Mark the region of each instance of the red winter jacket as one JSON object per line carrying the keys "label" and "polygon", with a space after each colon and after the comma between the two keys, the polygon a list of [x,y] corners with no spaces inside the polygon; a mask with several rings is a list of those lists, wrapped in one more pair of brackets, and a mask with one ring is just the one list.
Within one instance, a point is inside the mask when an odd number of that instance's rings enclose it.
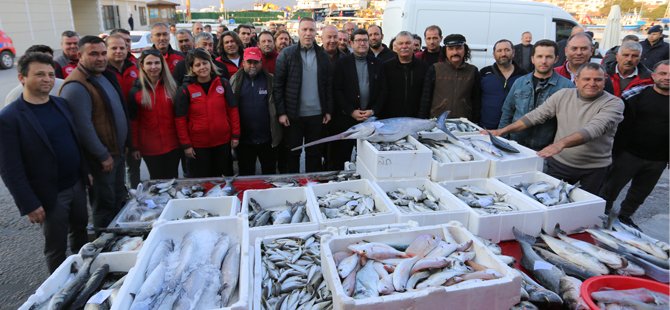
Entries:
{"label": "red winter jacket", "polygon": [[[239,67],[233,62],[227,58],[225,57],[219,56],[221,57],[216,58],[216,60],[224,64],[226,67],[231,77],[238,71]],[[240,65],[243,60],[240,56],[239,61]]]}
{"label": "red winter jacket", "polygon": [[139,75],[139,70],[137,66],[133,64],[131,60],[125,59],[120,73],[113,65],[108,65],[108,70],[114,73],[121,88],[122,94],[124,100],[128,100],[128,96],[132,88]]}
{"label": "red winter jacket", "polygon": [[[172,47],[168,45],[168,49],[167,53],[163,55],[167,63],[170,73],[173,73],[177,63],[180,61],[185,59],[185,55],[180,52],[173,49],[172,48]],[[155,45],[153,45],[152,48],[156,49]]]}
{"label": "red winter jacket", "polygon": [[179,148],[179,144],[175,122],[173,101],[166,93],[162,81],[157,84],[154,94],[150,93],[152,100],[152,108],[146,108],[142,106],[142,92],[138,81],[134,86],[130,92],[128,104],[129,117],[131,121],[131,125],[132,145],[133,149],[139,150],[142,155],[154,156],[164,154]]}
{"label": "red winter jacket", "polygon": [[651,77],[651,72],[643,65],[641,63],[637,65],[638,72],[631,82],[623,89],[621,89],[620,76],[616,73],[616,69],[617,63],[615,62],[606,67],[606,71],[613,85],[613,94],[618,97],[621,97],[622,93],[626,90],[630,89],[636,86],[652,84],[654,83]]}
{"label": "red winter jacket", "polygon": [[262,55],[262,65],[265,70],[270,73],[274,74],[275,72],[276,63],[278,55],[279,54],[275,51],[271,51],[270,53]]}
{"label": "red winter jacket", "polygon": [[228,80],[216,76],[212,80],[208,92],[204,91],[200,83],[193,81],[187,82],[180,87],[175,97],[175,119],[179,141],[182,147],[206,148],[218,146],[229,143],[231,139],[238,140],[240,136],[240,122],[237,104]]}

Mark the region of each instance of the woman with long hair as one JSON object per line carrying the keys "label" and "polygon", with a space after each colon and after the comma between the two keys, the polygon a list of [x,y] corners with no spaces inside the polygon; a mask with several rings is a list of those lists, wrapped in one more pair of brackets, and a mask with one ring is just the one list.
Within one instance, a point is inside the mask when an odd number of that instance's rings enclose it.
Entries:
{"label": "woman with long hair", "polygon": [[142,52],[141,56],[138,61],[139,77],[129,94],[128,103],[131,126],[132,144],[133,150],[131,155],[138,160],[142,157],[147,165],[151,179],[166,179],[178,177],[178,167],[181,156],[176,127],[174,120],[174,108],[172,98],[175,94],[177,88],[164,58],[158,49],[150,49]]}
{"label": "woman with long hair", "polygon": [[238,146],[240,134],[240,124],[237,104],[228,80],[220,76],[211,56],[205,49],[198,48],[189,52],[186,57],[187,77],[183,85],[178,89],[174,99],[175,113],[175,120],[179,141],[184,150],[185,156],[189,159],[190,177],[215,177],[223,175],[229,176],[233,174],[231,149]]}

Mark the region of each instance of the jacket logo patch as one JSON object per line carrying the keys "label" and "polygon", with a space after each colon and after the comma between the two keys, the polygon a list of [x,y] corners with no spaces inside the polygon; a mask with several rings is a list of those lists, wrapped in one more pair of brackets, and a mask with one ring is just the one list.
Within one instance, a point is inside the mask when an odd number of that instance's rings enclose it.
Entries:
{"label": "jacket logo patch", "polygon": [[197,98],[201,96],[202,94],[201,92],[198,92],[191,94],[192,99],[193,98]]}
{"label": "jacket logo patch", "polygon": [[220,94],[223,94],[224,93],[224,89],[223,86],[217,86],[216,88],[216,92]]}
{"label": "jacket logo patch", "polygon": [[132,78],[137,78],[138,76],[137,77],[137,73],[136,71],[132,71],[131,70],[130,75]]}
{"label": "jacket logo patch", "polygon": [[268,92],[267,89],[259,89],[259,95],[267,95]]}
{"label": "jacket logo patch", "polygon": [[69,75],[74,69],[74,67],[66,67],[65,70],[65,72]]}
{"label": "jacket logo patch", "polygon": [[178,60],[174,60],[173,63],[173,65],[175,65],[180,61]]}

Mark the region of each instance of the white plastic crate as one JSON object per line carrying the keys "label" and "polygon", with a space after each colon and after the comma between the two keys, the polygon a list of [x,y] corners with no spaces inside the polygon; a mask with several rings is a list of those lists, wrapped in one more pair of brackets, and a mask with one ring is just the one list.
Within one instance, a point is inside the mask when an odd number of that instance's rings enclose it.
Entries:
{"label": "white plastic crate", "polygon": [[209,230],[220,233],[226,233],[231,239],[231,244],[235,242],[240,244],[240,269],[237,289],[231,299],[232,305],[223,309],[243,310],[249,308],[250,266],[250,262],[247,220],[242,216],[236,217],[226,217],[199,219],[195,219],[188,221],[180,221],[168,222],[153,228],[137,258],[137,264],[130,270],[126,279],[117,296],[118,301],[112,306],[113,310],[128,309],[131,305],[135,296],[144,282],[144,275],[152,253],[160,242],[167,239],[181,240],[188,232],[199,230]]}
{"label": "white plastic crate", "polygon": [[387,199],[389,204],[393,204],[392,199],[385,193],[401,188],[413,187],[428,190],[439,202],[440,209],[436,211],[416,213],[404,213],[398,209],[398,222],[405,222],[410,220],[415,221],[421,226],[438,225],[444,224],[453,220],[460,222],[467,226],[470,212],[469,208],[465,208],[455,200],[456,198],[451,195],[442,187],[434,183],[427,179],[406,179],[402,180],[397,180],[377,181],[376,183],[384,194],[384,198]]}
{"label": "white plastic crate", "polygon": [[401,177],[405,178],[412,177],[428,177],[431,168],[430,163],[432,156],[432,152],[411,136],[407,137],[408,142],[416,146],[418,150],[394,151],[379,151],[373,147],[371,143],[365,140],[357,140],[357,164],[361,162],[364,163],[374,177],[379,178],[394,178]]}
{"label": "white plastic crate", "polygon": [[[455,118],[449,119],[447,120],[456,121],[460,121],[464,123],[466,123],[478,129],[479,130],[483,130],[483,128],[467,119],[467,118],[462,117],[460,118]],[[477,135],[480,132],[467,132],[455,131],[451,131],[452,134],[458,137],[463,136]]]}
{"label": "white plastic crate", "polygon": [[174,221],[183,219],[188,210],[203,209],[213,214],[217,214],[218,217],[231,216],[235,216],[240,210],[240,200],[235,196],[228,196],[224,197],[206,197],[186,199],[173,199],[169,201],[162,213],[158,221]]}
{"label": "white plastic crate", "polygon": [[[501,151],[504,155],[502,159],[489,154],[475,150],[477,153],[490,160],[489,171],[488,176],[491,177],[514,174],[533,171],[542,171],[544,161],[541,157],[537,156],[536,151],[523,146],[514,141],[509,140],[499,137],[502,140],[507,142],[521,152],[517,153],[512,153]],[[466,139],[478,139],[490,142],[489,135],[473,135],[460,139],[467,144]]]}
{"label": "white plastic crate", "polygon": [[471,148],[468,143],[461,143],[460,145],[470,152],[474,156],[474,161],[451,163],[441,163],[436,160],[431,158],[431,168],[430,179],[437,182],[442,181],[488,177],[490,166],[490,160]]}
{"label": "white plastic crate", "polygon": [[[26,301],[19,309],[22,310],[32,309],[33,303],[39,300],[43,300],[42,296],[51,296],[63,287],[70,274],[72,264],[75,263],[78,267],[82,266],[83,262],[81,255],[71,255],[39,286],[34,294],[29,297]],[[100,253],[91,264],[90,272],[92,272],[104,264],[109,264],[109,272],[128,272],[135,264],[138,252],[135,251],[131,252],[120,252]]]}
{"label": "white plastic crate", "polygon": [[447,181],[438,183],[452,194],[457,192],[456,188],[465,185],[473,185],[491,193],[506,194],[506,202],[518,207],[519,211],[506,212],[497,214],[490,214],[484,215],[475,211],[459,198],[454,196],[459,204],[470,209],[468,228],[472,233],[496,243],[500,241],[511,240],[515,240],[512,230],[513,226],[530,235],[537,236],[540,232],[543,223],[544,209],[529,201],[522,197],[523,194],[495,179],[489,178],[485,179],[475,179],[467,180]]}
{"label": "white plastic crate", "polygon": [[[520,294],[521,280],[517,273],[501,262],[478,240],[458,222],[451,222],[446,225],[423,227],[397,232],[380,232],[343,236],[323,237],[321,253],[324,276],[333,293],[334,309],[444,309],[451,306],[460,309],[476,309],[507,310],[520,301]],[[446,230],[459,243],[469,240],[473,240],[473,248],[476,253],[475,262],[496,270],[502,274],[502,278],[470,284],[431,288],[377,297],[361,299],[356,299],[346,296],[341,283],[333,257],[333,253],[346,250],[347,246],[363,240],[369,242],[379,242],[395,245],[410,244],[418,235],[430,233],[444,239]]]}
{"label": "white plastic crate", "polygon": [[[313,206],[318,219],[320,229],[324,229],[327,227],[332,227],[347,226],[351,227],[390,224],[396,223],[397,219],[397,211],[395,207],[384,199],[384,194],[370,181],[366,179],[360,179],[336,183],[316,184],[307,187],[311,194],[315,202]],[[372,195],[375,203],[375,208],[378,212],[359,216],[330,219],[326,218],[319,208],[318,203],[318,197],[337,190],[348,190],[357,192],[361,194]]]}
{"label": "white plastic crate", "polygon": [[279,234],[294,233],[317,230],[319,228],[317,211],[314,207],[315,202],[304,186],[299,188],[274,188],[259,190],[245,190],[242,205],[241,212],[246,218],[248,215],[250,197],[254,199],[260,204],[262,208],[275,210],[278,207],[284,205],[288,201],[293,203],[299,201],[306,201],[306,214],[309,218],[309,222],[288,224],[271,225],[249,228],[249,241],[252,246],[255,242],[256,238]]}
{"label": "white plastic crate", "polygon": [[[544,210],[544,219],[542,228],[547,233],[553,235],[556,224],[560,224],[560,228],[568,232],[603,224],[601,217],[604,213],[606,203],[603,199],[584,190],[577,188],[572,191],[571,197],[575,202],[552,206],[546,206],[532,198],[522,194],[522,196]],[[533,183],[541,181],[547,182],[555,186],[559,184],[560,180],[538,171],[498,177],[496,178],[510,187],[520,183]]]}
{"label": "white plastic crate", "polygon": [[357,156],[356,159],[356,173],[359,174],[362,179],[367,179],[373,181],[377,180],[377,178],[371,173],[369,169],[363,162],[361,158]]}

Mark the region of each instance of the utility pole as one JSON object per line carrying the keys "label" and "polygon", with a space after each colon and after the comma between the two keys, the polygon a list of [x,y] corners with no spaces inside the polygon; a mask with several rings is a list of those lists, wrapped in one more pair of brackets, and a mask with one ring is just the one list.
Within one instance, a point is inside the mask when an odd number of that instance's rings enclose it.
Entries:
{"label": "utility pole", "polygon": [[186,0],[186,17],[187,21],[191,22],[191,13],[190,0]]}

